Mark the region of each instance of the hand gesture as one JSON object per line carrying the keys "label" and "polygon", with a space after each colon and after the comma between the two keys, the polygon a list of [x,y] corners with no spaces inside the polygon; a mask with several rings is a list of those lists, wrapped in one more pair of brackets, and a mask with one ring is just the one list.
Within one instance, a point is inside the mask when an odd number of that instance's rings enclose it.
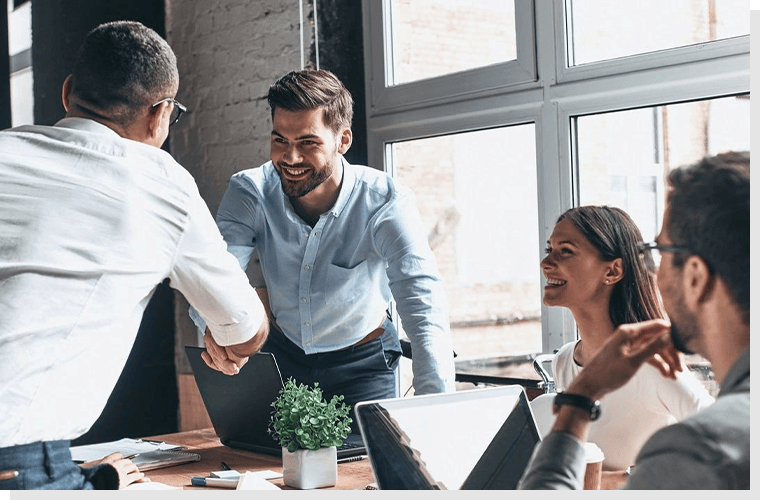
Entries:
{"label": "hand gesture", "polygon": [[668,322],[659,319],[633,324],[621,325],[605,343],[600,350],[584,368],[567,389],[567,392],[585,395],[594,399],[598,399],[628,382],[638,370],[644,362],[648,362],[660,370],[663,376],[674,378],[676,373],[682,369],[682,359],[672,346],[670,338],[670,326]]}
{"label": "hand gesture", "polygon": [[229,348],[223,347],[218,345],[207,327],[204,337],[206,349],[201,355],[208,366],[227,375],[236,375],[240,370],[248,361],[248,357],[241,357],[237,355]]}

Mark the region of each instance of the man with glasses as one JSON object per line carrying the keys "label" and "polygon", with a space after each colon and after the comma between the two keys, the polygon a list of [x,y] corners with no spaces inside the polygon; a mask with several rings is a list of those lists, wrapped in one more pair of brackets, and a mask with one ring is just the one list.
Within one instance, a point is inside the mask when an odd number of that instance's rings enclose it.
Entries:
{"label": "man with glasses", "polygon": [[265,341],[269,329],[263,306],[234,257],[230,255],[192,176],[160,147],[185,108],[175,100],[179,82],[176,58],[168,44],[153,31],[134,21],[102,24],[87,35],[72,73],[62,86],[65,117],[53,126],[24,126],[0,132],[0,489],[82,489],[123,487],[144,477],[131,462],[116,454],[94,468],[79,467],[70,460],[69,441],[86,433],[101,413],[129,355],[145,309],[158,285],[168,279],[169,285],[181,292],[206,320],[219,349],[205,354],[206,362],[227,373],[234,373]]}
{"label": "man with glasses", "polygon": [[555,407],[556,419],[551,433],[536,450],[533,461],[520,484],[523,489],[580,489],[583,484],[585,461],[583,443],[594,415],[604,411],[604,395],[625,384],[645,361],[660,368],[664,376],[672,376],[680,366],[678,360],[668,356],[665,348],[671,344],[685,353],[698,353],[710,361],[721,390],[714,404],[694,416],[656,432],[641,449],[625,488],[630,489],[750,489],[750,228],[749,153],[731,153],[703,159],[694,165],[673,170],[668,177],[670,187],[662,229],[656,242],[639,246],[650,269],[657,274],[657,281],[670,322],[659,320],[621,326],[566,390],[561,405]]}

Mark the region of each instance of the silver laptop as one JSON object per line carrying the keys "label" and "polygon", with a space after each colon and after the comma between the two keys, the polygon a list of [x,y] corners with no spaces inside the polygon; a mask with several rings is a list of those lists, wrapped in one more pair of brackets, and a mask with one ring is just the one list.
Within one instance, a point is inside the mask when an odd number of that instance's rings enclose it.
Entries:
{"label": "silver laptop", "polygon": [[526,468],[534,450],[541,438],[527,398],[521,385],[498,387],[357,403],[356,414],[377,485],[381,489],[438,489],[461,490],[515,489]]}
{"label": "silver laptop", "polygon": [[[273,354],[260,352],[251,357],[237,375],[229,376],[208,367],[201,357],[204,348],[186,345],[185,349],[200,393],[216,433],[222,443],[229,447],[277,456],[281,456],[283,450],[268,432],[268,426],[273,409],[270,405],[278,396],[283,386],[281,375]],[[350,434],[337,451],[338,460],[365,454],[365,447],[359,434]]]}

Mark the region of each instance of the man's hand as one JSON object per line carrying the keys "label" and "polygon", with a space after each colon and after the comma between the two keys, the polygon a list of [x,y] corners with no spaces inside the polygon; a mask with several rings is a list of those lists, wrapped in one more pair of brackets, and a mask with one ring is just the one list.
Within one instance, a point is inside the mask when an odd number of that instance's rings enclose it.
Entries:
{"label": "man's hand", "polygon": [[239,356],[228,347],[219,346],[214,340],[208,328],[207,327],[204,337],[206,349],[201,355],[208,366],[227,375],[236,375],[240,370],[248,361],[248,356]]}
{"label": "man's hand", "polygon": [[584,395],[596,400],[627,383],[644,363],[649,362],[661,371],[663,376],[675,378],[675,373],[682,369],[682,361],[680,356],[672,347],[670,339],[670,326],[668,322],[659,319],[638,323],[621,325],[605,343],[592,360],[588,362],[567,389],[567,392]]}

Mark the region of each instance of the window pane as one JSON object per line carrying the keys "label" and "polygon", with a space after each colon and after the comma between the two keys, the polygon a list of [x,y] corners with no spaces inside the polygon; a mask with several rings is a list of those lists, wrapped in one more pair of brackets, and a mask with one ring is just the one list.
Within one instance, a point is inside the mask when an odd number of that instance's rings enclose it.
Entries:
{"label": "window pane", "polygon": [[9,12],[8,24],[9,22],[8,31],[9,55],[13,55],[27,49],[31,49],[31,2],[28,2]]}
{"label": "window pane", "polygon": [[516,59],[516,46],[514,0],[482,0],[475,2],[468,0],[391,0],[392,38],[392,84],[400,84],[466,70]]}
{"label": "window pane", "polygon": [[749,34],[749,12],[747,2],[734,0],[639,0],[635,2],[611,2],[607,0],[567,0],[569,65],[571,66],[678,47]]}
{"label": "window pane", "polygon": [[14,127],[22,125],[33,124],[34,120],[33,111],[33,75],[31,67],[12,74],[10,78],[12,125]]}
{"label": "window pane", "polygon": [[395,179],[413,190],[447,289],[454,346],[459,359],[494,357],[503,354],[539,353],[542,347],[540,313],[541,299],[539,262],[535,138],[535,127],[531,124],[397,143],[393,145]]}
{"label": "window pane", "polygon": [[732,150],[750,151],[750,99],[748,95],[716,99],[580,117],[576,119],[580,203],[584,205],[593,204],[606,204],[616,206],[627,211],[639,226],[644,240],[651,241],[658,234],[663,213],[665,193],[665,177],[671,169],[698,161],[702,157]]}

